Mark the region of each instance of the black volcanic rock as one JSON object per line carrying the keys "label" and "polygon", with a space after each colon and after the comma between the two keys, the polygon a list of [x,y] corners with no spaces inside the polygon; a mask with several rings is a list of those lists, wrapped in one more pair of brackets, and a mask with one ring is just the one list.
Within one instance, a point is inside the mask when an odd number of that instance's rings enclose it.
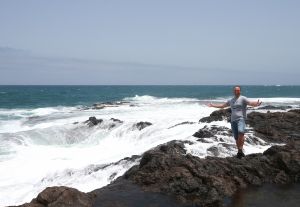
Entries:
{"label": "black volcanic rock", "polygon": [[103,122],[103,120],[102,119],[98,119],[95,117],[89,117],[89,119],[83,123],[87,123],[87,125],[91,127],[94,126],[95,126]]}
{"label": "black volcanic rock", "polygon": [[219,144],[213,146],[207,149],[208,154],[212,156],[220,156],[220,154],[225,152],[227,155],[231,153],[232,152],[236,152],[236,145],[234,144],[223,143],[219,143]]}
{"label": "black volcanic rock", "polygon": [[109,123],[108,128],[109,129],[111,129],[117,126],[118,125],[123,123],[124,122],[118,119],[112,118],[109,120],[113,122],[111,123]]}
{"label": "black volcanic rock", "polygon": [[118,119],[112,118],[110,120],[114,121],[112,122],[122,123],[124,122]]}
{"label": "black volcanic rock", "polygon": [[141,130],[153,124],[149,122],[145,122],[141,121],[142,122],[139,122],[133,125],[133,127],[139,129],[137,130]]}
{"label": "black volcanic rock", "polygon": [[96,109],[103,109],[107,107],[117,107],[121,105],[128,104],[131,102],[122,101],[118,101],[116,102],[107,102],[97,103],[93,104],[93,107],[91,108]]}
{"label": "black volcanic rock", "polygon": [[266,105],[267,106],[263,106],[256,109],[265,110],[285,110],[293,108],[290,106],[280,106]]}
{"label": "black volcanic rock", "polygon": [[217,110],[211,113],[209,117],[205,117],[200,119],[199,122],[204,122],[209,123],[215,121],[230,120],[231,113],[231,109],[229,108],[225,109]]}
{"label": "black volcanic rock", "polygon": [[37,198],[32,200],[31,203],[27,203],[20,206],[22,207],[91,207],[94,201],[93,195],[92,194],[88,194],[81,192],[76,189],[62,186],[58,187],[56,186],[54,187],[49,187],[42,191],[37,197]]}
{"label": "black volcanic rock", "polygon": [[[88,120],[83,123],[85,123],[90,127],[92,127],[100,124],[103,123],[103,119],[98,119],[95,117],[89,117],[89,119]],[[112,129],[113,128],[119,124],[123,123],[124,122],[118,119],[112,118],[109,120],[111,121],[107,126],[108,129]]]}
{"label": "black volcanic rock", "polygon": [[187,203],[191,202],[200,206],[219,206],[223,197],[231,195],[239,188],[249,185],[261,185],[264,183],[287,183],[300,181],[300,158],[299,143],[283,146],[276,146],[272,147],[263,154],[254,154],[247,156],[241,160],[236,158],[222,158],[210,157],[203,159],[189,155],[185,155],[184,145],[179,142],[171,142],[166,145],[158,147],[145,153],[142,158],[140,165],[134,167],[127,171],[124,177],[143,187],[144,190],[154,192],[161,192],[168,195],[176,196],[178,200]]}
{"label": "black volcanic rock", "polygon": [[248,115],[247,121],[254,130],[257,136],[262,138],[265,140],[273,142],[288,142],[294,139],[300,139],[300,109],[294,109],[287,112],[261,113],[257,112],[253,112]]}
{"label": "black volcanic rock", "polygon": [[194,137],[201,138],[207,138],[214,137],[216,133],[210,132],[212,131],[207,128],[205,127],[201,129],[193,134]]}
{"label": "black volcanic rock", "polygon": [[204,127],[200,129],[192,135],[195,137],[200,138],[207,138],[216,137],[217,134],[228,136],[231,136],[231,130],[225,127],[221,126],[211,125],[213,126],[209,127],[206,124]]}

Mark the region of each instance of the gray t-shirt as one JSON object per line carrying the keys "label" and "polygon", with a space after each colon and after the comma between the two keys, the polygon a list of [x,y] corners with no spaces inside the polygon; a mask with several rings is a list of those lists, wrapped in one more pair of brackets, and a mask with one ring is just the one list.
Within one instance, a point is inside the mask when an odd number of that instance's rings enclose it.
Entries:
{"label": "gray t-shirt", "polygon": [[242,118],[246,119],[247,118],[246,113],[247,105],[249,102],[249,100],[244,96],[239,96],[238,98],[234,97],[231,99],[227,101],[227,105],[231,107],[231,121],[234,121],[239,119]]}

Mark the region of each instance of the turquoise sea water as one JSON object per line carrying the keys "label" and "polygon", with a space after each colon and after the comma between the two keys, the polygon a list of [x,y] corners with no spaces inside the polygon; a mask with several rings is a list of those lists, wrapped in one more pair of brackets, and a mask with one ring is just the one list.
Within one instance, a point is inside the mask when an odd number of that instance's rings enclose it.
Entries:
{"label": "turquoise sea water", "polygon": [[[96,102],[119,101],[127,97],[133,97],[137,95],[141,96],[146,95],[158,97],[177,98],[186,98],[209,99],[224,98],[232,96],[232,86],[0,86],[0,108],[6,108],[10,109],[15,108],[37,108],[42,107],[65,106],[90,105]],[[279,97],[300,98],[300,85],[297,86],[242,86],[242,92],[244,96],[255,98],[263,97],[266,98]]]}

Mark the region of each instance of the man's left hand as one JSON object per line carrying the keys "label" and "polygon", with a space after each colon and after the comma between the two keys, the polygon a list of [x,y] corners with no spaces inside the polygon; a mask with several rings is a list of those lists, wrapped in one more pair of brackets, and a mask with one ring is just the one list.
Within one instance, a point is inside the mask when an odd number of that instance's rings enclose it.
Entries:
{"label": "man's left hand", "polygon": [[257,104],[256,102],[256,106],[260,106],[261,104],[263,102],[258,99]]}

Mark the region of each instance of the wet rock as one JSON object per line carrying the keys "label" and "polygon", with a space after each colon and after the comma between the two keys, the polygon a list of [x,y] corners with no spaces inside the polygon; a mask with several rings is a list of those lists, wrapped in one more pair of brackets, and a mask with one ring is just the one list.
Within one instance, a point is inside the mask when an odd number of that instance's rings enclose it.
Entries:
{"label": "wet rock", "polygon": [[266,105],[267,106],[263,106],[256,109],[263,110],[285,110],[293,108],[290,106],[280,106]]}
{"label": "wet rock", "polygon": [[189,155],[185,155],[185,151],[183,145],[179,142],[171,142],[163,146],[158,147],[145,153],[142,158],[140,165],[132,168],[124,175],[126,179],[132,180],[137,184],[143,187],[146,191],[157,192],[175,196],[179,200],[184,203],[191,202],[200,206],[220,206],[224,196],[232,195],[238,188],[250,185],[260,185],[264,183],[287,183],[300,181],[300,164],[299,155],[300,157],[299,145],[276,146],[272,147],[263,154],[254,154],[247,156],[241,160],[233,157],[225,158],[208,157],[207,159],[202,159]]}
{"label": "wet rock", "polygon": [[259,137],[267,141],[276,142],[289,142],[295,139],[300,139],[300,109],[295,109],[287,112],[262,113],[256,112],[249,113],[247,121],[251,127],[253,127],[255,134]]}
{"label": "wet rock", "polygon": [[111,181],[114,180],[115,176],[116,178],[117,173],[116,172],[112,173],[109,177],[110,182]]}
{"label": "wet rock", "polygon": [[234,156],[236,155],[236,145],[234,144],[223,143],[219,143],[219,144],[213,146],[207,149],[207,151],[208,155],[213,156],[220,157],[224,157],[229,155]]}
{"label": "wet rock", "polygon": [[107,124],[109,125],[105,126],[110,130],[111,129],[123,123],[124,122],[118,119],[112,118],[110,120],[111,122]]}
{"label": "wet rock", "polygon": [[94,201],[94,199],[92,195],[81,192],[76,189],[62,186],[60,187],[49,187],[47,188],[38,195],[37,198],[32,200],[31,203],[28,203],[20,206],[24,207],[91,207]]}
{"label": "wet rock", "polygon": [[200,138],[208,138],[216,136],[214,135],[216,134],[212,132],[208,129],[206,128],[202,128],[204,129],[201,129],[192,135],[195,137]]}
{"label": "wet rock", "polygon": [[209,117],[205,117],[199,120],[199,122],[204,122],[209,123],[215,121],[231,120],[230,119],[231,114],[231,110],[232,109],[229,108],[225,109],[217,110],[211,113]]}
{"label": "wet rock", "polygon": [[103,122],[103,120],[102,119],[98,119],[95,117],[89,117],[89,119],[83,123],[88,123],[86,124],[90,127],[95,126]]}
{"label": "wet rock", "polygon": [[106,128],[111,129],[124,122],[118,119],[112,118],[107,122],[103,122],[103,119],[98,119],[95,117],[89,117],[89,119],[88,120],[83,123],[85,123],[90,127],[92,127],[98,125],[102,123],[102,127]]}
{"label": "wet rock", "polygon": [[216,137],[216,135],[231,136],[231,131],[230,129],[226,127],[213,125],[210,127],[209,128],[206,124],[202,129],[200,129],[195,133],[193,135],[194,137],[201,138],[207,138]]}
{"label": "wet rock", "polygon": [[208,147],[207,152],[212,156],[219,156],[220,154],[220,153],[217,146],[213,146],[209,148]]}
{"label": "wet rock", "polygon": [[254,132],[250,132],[248,135],[248,133],[244,136],[246,136],[245,143],[247,143],[251,145],[262,145],[260,146],[268,145],[269,143],[264,141],[264,140],[259,138],[252,134]]}
{"label": "wet rock", "polygon": [[[293,109],[288,111],[291,113],[295,113],[299,115],[300,113],[300,109]],[[300,106],[299,105],[299,107],[300,107]]]}
{"label": "wet rock", "polygon": [[141,156],[139,155],[133,155],[130,157],[126,157],[121,160],[132,161],[130,162],[136,161],[136,160],[141,158]]}
{"label": "wet rock", "polygon": [[117,102],[107,102],[97,103],[93,104],[93,107],[91,108],[96,109],[103,109],[107,107],[117,107],[121,105],[128,104],[130,103],[128,102],[123,101],[119,101]]}
{"label": "wet rock", "polygon": [[118,119],[112,118],[110,120],[114,121],[112,122],[122,123],[124,122]]}
{"label": "wet rock", "polygon": [[196,122],[192,122],[186,121],[184,122],[182,122],[168,128],[169,129],[182,125],[193,124],[197,123]]}
{"label": "wet rock", "polygon": [[153,124],[149,122],[145,122],[141,121],[142,122],[139,122],[133,125],[133,128],[135,128],[139,130],[141,130]]}

